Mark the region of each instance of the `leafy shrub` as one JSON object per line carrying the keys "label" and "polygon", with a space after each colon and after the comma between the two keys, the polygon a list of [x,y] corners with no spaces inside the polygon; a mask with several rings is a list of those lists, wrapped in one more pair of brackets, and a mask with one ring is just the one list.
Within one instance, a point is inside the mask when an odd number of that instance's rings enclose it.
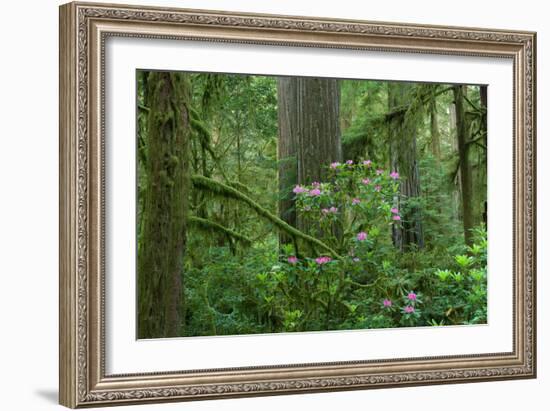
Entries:
{"label": "leafy shrub", "polygon": [[391,242],[389,232],[392,225],[401,223],[401,213],[395,206],[399,193],[399,177],[397,173],[381,170],[368,160],[355,164],[350,161],[343,164],[332,163],[329,181],[294,187],[298,210],[311,234],[321,239],[339,252],[337,256],[311,253],[298,255],[293,245],[280,246],[275,234],[256,244],[244,253],[236,255],[226,247],[211,247],[207,259],[199,265],[189,263],[186,279],[187,318],[186,335],[215,335],[424,326],[486,323],[487,318],[487,237],[485,227],[475,229],[475,242],[470,248],[453,241],[448,247],[456,253],[442,253],[440,247],[398,253]]}

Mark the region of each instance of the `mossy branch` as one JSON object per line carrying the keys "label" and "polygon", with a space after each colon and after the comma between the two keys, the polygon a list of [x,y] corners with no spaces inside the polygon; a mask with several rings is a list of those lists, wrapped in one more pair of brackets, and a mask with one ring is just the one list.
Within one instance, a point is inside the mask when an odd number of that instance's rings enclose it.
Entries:
{"label": "mossy branch", "polygon": [[188,216],[188,223],[197,228],[206,231],[217,231],[233,238],[243,243],[243,244],[250,245],[252,242],[252,240],[244,235],[239,233],[211,220],[206,219],[194,216]]}
{"label": "mossy branch", "polygon": [[225,184],[210,178],[199,175],[194,175],[191,179],[195,188],[209,191],[215,194],[220,195],[226,198],[231,198],[245,203],[251,208],[260,216],[268,220],[272,223],[280,230],[284,231],[292,237],[301,239],[326,251],[336,258],[342,258],[331,247],[319,240],[306,234],[290,225],[271,213],[245,194]]}
{"label": "mossy branch", "polygon": [[226,184],[235,189],[246,195],[246,194],[250,193],[250,191],[249,187],[242,183],[236,180],[230,180],[226,182]]}
{"label": "mossy branch", "polygon": [[238,190],[248,193],[249,191],[248,187],[238,181],[230,180],[226,174],[222,165],[219,157],[215,152],[211,145],[212,137],[210,132],[202,120],[200,115],[196,110],[192,109],[190,110],[191,116],[191,126],[201,145],[210,156],[221,175],[225,183]]}
{"label": "mossy branch", "polygon": [[406,104],[402,106],[396,107],[391,111],[383,115],[386,121],[391,121],[394,117],[404,115],[415,105],[420,106],[427,104],[429,100],[452,90],[452,87],[445,87],[435,91],[418,93],[411,100],[411,102]]}

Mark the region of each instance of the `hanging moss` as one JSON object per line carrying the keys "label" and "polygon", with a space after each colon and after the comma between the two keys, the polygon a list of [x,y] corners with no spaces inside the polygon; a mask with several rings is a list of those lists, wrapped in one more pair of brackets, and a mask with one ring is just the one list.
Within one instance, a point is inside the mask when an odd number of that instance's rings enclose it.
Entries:
{"label": "hanging moss", "polygon": [[211,135],[205,124],[197,117],[193,116],[191,116],[191,126],[201,139],[203,139],[205,143],[210,143]]}
{"label": "hanging moss", "polygon": [[197,139],[200,145],[203,152],[203,156],[202,160],[205,161],[205,152],[209,154],[213,161],[216,167],[222,176],[225,182],[230,182],[226,174],[224,169],[221,164],[220,160],[214,151],[211,144],[212,137],[210,132],[202,119],[200,114],[196,110],[192,109],[190,111],[190,123],[193,134]]}
{"label": "hanging moss", "polygon": [[188,216],[188,223],[198,229],[209,232],[215,231],[221,233],[237,240],[246,245],[250,245],[252,242],[252,240],[244,235],[239,233],[211,220],[206,219],[194,216]]}
{"label": "hanging moss", "polygon": [[365,113],[358,122],[345,131],[342,137],[342,148],[345,159],[351,159],[358,162],[361,158],[367,157],[372,160],[377,160],[374,148],[377,143],[377,133],[384,125],[386,120],[384,116],[376,114],[372,115]]}
{"label": "hanging moss", "polygon": [[213,179],[198,175],[193,175],[191,179],[193,186],[198,189],[207,190],[215,194],[225,198],[229,198],[244,202],[255,211],[260,216],[268,220],[280,230],[286,233],[296,239],[300,239],[310,244],[326,251],[335,257],[340,258],[340,256],[330,247],[321,241],[304,233],[288,224],[264,208],[252,199],[239,191],[223,183],[217,181]]}
{"label": "hanging moss", "polygon": [[416,87],[417,91],[415,94],[406,104],[402,104],[392,108],[389,112],[384,115],[386,121],[390,122],[394,118],[399,116],[410,115],[417,112],[428,104],[430,100],[442,94],[449,92],[454,88],[448,87],[441,88],[441,87],[430,84]]}

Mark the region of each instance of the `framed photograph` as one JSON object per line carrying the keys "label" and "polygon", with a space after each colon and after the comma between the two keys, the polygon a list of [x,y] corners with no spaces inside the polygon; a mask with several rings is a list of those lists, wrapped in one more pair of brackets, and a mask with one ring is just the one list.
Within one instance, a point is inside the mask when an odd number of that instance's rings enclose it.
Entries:
{"label": "framed photograph", "polygon": [[60,403],[70,408],[138,403],[529,378],[536,377],[535,156],[536,34],[526,32],[99,4],[70,3],[60,7]]}

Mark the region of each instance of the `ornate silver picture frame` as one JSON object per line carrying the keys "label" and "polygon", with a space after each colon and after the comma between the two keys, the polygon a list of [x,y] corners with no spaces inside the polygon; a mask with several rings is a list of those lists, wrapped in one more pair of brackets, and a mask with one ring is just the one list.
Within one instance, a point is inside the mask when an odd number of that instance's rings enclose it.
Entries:
{"label": "ornate silver picture frame", "polygon": [[[75,2],[60,6],[60,404],[72,408],[149,402],[180,401],[277,394],[284,394],[527,378],[536,377],[536,34],[530,32],[322,19],[299,17],[84,3]],[[105,42],[112,37],[247,44],[263,46],[292,46],[438,55],[492,57],[507,59],[513,63],[513,198],[513,250],[502,250],[503,254],[513,252],[513,336],[513,348],[510,352],[316,363],[299,363],[287,365],[270,365],[270,358],[265,358],[265,366],[241,367],[111,375],[106,373],[105,254],[105,176]]]}

